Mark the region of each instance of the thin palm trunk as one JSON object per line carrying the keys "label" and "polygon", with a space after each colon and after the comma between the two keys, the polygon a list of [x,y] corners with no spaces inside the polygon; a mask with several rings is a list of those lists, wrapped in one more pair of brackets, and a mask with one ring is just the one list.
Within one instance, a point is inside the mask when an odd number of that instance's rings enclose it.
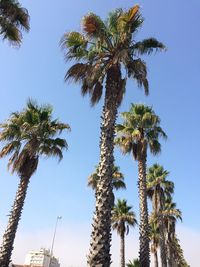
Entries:
{"label": "thin palm trunk", "polygon": [[7,228],[3,236],[3,241],[0,250],[0,266],[3,267],[8,267],[9,265],[12,252],[13,248],[14,241],[17,230],[18,224],[20,220],[21,216],[27,191],[29,182],[30,181],[30,177],[21,176],[20,181],[13,206],[9,219]]}
{"label": "thin palm trunk", "polygon": [[103,112],[101,130],[100,153],[100,157],[99,174],[98,172],[99,180],[97,186],[96,204],[94,217],[92,226],[93,228],[91,236],[90,249],[88,257],[88,265],[91,267],[109,267],[111,263],[110,247],[111,245],[111,212],[113,205],[112,182],[112,173],[114,161],[113,151],[114,149],[114,141],[115,125],[117,114],[117,104],[118,96],[121,74],[118,66],[114,66],[108,71],[106,85],[105,103],[103,108]]}
{"label": "thin palm trunk", "polygon": [[125,267],[125,235],[123,232],[120,237],[120,253],[121,263],[121,267]]}
{"label": "thin palm trunk", "polygon": [[164,230],[164,226],[162,218],[159,219],[159,224],[160,240],[160,247],[161,259],[162,267],[167,267],[167,256],[166,254],[167,252],[165,238]]}
{"label": "thin palm trunk", "polygon": [[149,232],[148,215],[147,196],[146,175],[146,156],[144,156],[138,160],[139,184],[138,182],[139,187],[139,191],[140,209],[140,228],[139,226],[140,234],[140,266],[143,267],[149,267],[150,265],[150,259],[149,238]]}
{"label": "thin palm trunk", "polygon": [[173,254],[171,246],[169,244],[168,249],[168,267],[174,267],[173,262]]}
{"label": "thin palm trunk", "polygon": [[[167,267],[167,249],[166,245],[165,230],[165,226],[163,221],[163,217],[162,215],[161,217],[159,213],[159,225],[160,239],[160,247],[161,259],[162,267]],[[163,211],[164,201],[164,195],[161,195],[160,198],[160,208],[158,212],[161,213]]]}
{"label": "thin palm trunk", "polygon": [[159,267],[158,262],[158,258],[157,251],[155,251],[154,254],[154,267]]}

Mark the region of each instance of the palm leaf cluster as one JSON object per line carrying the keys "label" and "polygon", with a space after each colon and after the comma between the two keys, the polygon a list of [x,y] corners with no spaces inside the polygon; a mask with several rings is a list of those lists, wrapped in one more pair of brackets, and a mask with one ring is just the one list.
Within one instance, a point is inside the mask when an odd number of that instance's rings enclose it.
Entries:
{"label": "palm leaf cluster", "polygon": [[121,115],[123,120],[123,124],[117,124],[116,129],[118,136],[116,139],[116,144],[120,146],[121,149],[124,154],[128,153],[132,153],[132,154],[137,161],[146,151],[148,146],[152,154],[158,154],[161,150],[161,146],[159,140],[160,137],[167,139],[167,136],[160,126],[160,120],[158,116],[153,111],[152,107],[146,106],[142,104],[131,104],[130,112],[123,112]]}
{"label": "palm leaf cluster", "polygon": [[16,0],[0,0],[0,36],[1,34],[3,39],[7,39],[10,42],[15,45],[19,45],[21,43],[22,37],[22,30],[29,31],[29,16],[28,12],[25,8],[21,7],[20,3]]}
{"label": "palm leaf cluster", "polygon": [[148,92],[147,70],[145,62],[139,58],[144,54],[151,54],[155,50],[161,50],[165,48],[165,46],[154,38],[150,38],[138,42],[133,39],[134,36],[142,25],[144,21],[139,11],[139,7],[137,5],[127,11],[119,8],[109,13],[108,17],[104,22],[100,17],[93,13],[87,14],[82,20],[82,26],[83,32],[67,32],[60,41],[65,53],[65,59],[79,61],[75,64],[66,72],[65,80],[69,79],[81,83],[81,91],[83,95],[89,94],[91,99],[91,103],[94,104],[100,100],[103,92],[103,83],[107,76],[110,68],[115,65],[122,65],[126,71],[126,76],[120,80],[120,90],[118,93],[118,104],[120,104],[125,90],[127,78],[132,78],[136,80],[139,87],[144,87],[146,95]]}
{"label": "palm leaf cluster", "polygon": [[70,129],[69,125],[60,122],[56,119],[52,121],[52,107],[47,105],[40,107],[32,101],[28,101],[27,107],[24,111],[12,113],[9,119],[5,123],[1,124],[0,142],[4,142],[5,144],[0,152],[0,157],[10,156],[8,165],[12,170],[12,172],[16,171],[20,175],[30,158],[37,159],[40,155],[44,155],[48,157],[53,156],[57,156],[61,160],[63,156],[62,151],[63,148],[67,149],[67,143],[64,139],[58,138],[54,138],[58,133],[62,133],[62,131],[66,129]]}

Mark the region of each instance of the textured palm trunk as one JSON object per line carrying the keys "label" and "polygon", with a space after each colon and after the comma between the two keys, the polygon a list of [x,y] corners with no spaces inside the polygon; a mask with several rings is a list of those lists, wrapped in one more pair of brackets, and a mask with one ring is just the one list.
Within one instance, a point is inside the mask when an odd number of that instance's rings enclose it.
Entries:
{"label": "textured palm trunk", "polygon": [[12,252],[13,248],[14,241],[17,230],[18,224],[21,217],[21,215],[23,208],[26,195],[28,186],[30,179],[29,177],[21,177],[16,196],[12,209],[9,219],[7,228],[3,236],[3,241],[0,250],[0,266],[3,267],[8,267],[9,265]]}
{"label": "textured palm trunk", "polygon": [[158,267],[159,266],[158,263],[158,258],[157,251],[155,251],[154,254],[154,267]]}
{"label": "textured palm trunk", "polygon": [[168,249],[168,258],[167,256],[168,260],[168,267],[173,267],[176,265],[174,264],[173,263],[173,253],[171,245],[169,243],[168,247],[167,251]]}
{"label": "textured palm trunk", "polygon": [[164,204],[164,196],[160,195],[160,208],[158,212],[159,212],[159,224],[160,240],[160,247],[161,261],[162,267],[167,267],[167,249],[166,245],[165,230],[165,226],[163,220],[163,216],[160,216],[160,213],[162,213]]}
{"label": "textured palm trunk", "polygon": [[137,160],[139,161],[138,162],[139,182],[138,181],[139,189],[140,210],[140,224],[139,228],[140,234],[140,250],[139,254],[140,260],[140,267],[149,267],[150,265],[150,258],[149,237],[149,232],[148,215],[147,196],[146,175],[146,156],[144,156]]}
{"label": "textured palm trunk", "polygon": [[95,267],[109,267],[111,263],[110,247],[111,245],[111,212],[113,205],[112,182],[112,177],[114,158],[113,154],[114,146],[115,122],[116,122],[118,103],[118,96],[120,89],[121,74],[118,66],[113,66],[107,73],[106,89],[105,100],[103,111],[101,128],[100,151],[100,157],[99,174],[98,172],[99,180],[97,185],[96,200],[95,211],[93,219],[91,238],[89,254],[87,260],[88,266]]}
{"label": "textured palm trunk", "polygon": [[167,251],[165,239],[164,228],[164,226],[162,218],[159,220],[159,224],[160,240],[160,247],[161,261],[162,267],[167,267]]}
{"label": "textured palm trunk", "polygon": [[120,240],[120,253],[121,263],[121,267],[125,267],[125,237],[124,232],[122,235],[121,233]]}

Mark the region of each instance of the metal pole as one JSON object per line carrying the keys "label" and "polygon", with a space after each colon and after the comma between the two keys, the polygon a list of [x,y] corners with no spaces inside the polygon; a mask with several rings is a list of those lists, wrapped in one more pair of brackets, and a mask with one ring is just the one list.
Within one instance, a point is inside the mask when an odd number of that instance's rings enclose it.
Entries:
{"label": "metal pole", "polygon": [[56,221],[54,232],[52,243],[50,253],[50,259],[49,266],[50,266],[52,255],[53,257],[53,251],[55,239],[57,229],[58,221],[59,219],[63,219],[62,218],[61,216],[57,216]]}

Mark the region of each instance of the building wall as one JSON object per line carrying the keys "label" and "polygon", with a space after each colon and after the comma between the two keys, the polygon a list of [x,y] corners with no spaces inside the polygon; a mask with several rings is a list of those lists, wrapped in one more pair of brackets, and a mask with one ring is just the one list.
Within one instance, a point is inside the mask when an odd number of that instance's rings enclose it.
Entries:
{"label": "building wall", "polygon": [[[40,267],[60,267],[60,265],[58,261],[55,257],[51,257],[50,255],[50,251],[45,249],[41,249],[37,251],[31,251],[26,255],[25,260],[25,265],[32,265]],[[51,258],[51,262],[50,260]]]}

